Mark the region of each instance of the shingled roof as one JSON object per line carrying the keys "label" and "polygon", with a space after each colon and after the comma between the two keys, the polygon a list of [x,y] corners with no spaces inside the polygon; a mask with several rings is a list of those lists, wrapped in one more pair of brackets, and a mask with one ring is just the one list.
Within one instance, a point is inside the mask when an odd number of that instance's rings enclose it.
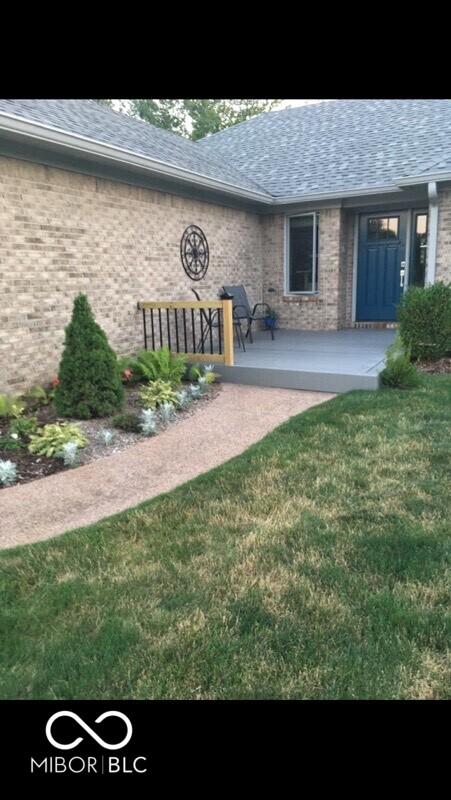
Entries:
{"label": "shingled roof", "polygon": [[443,171],[451,161],[451,100],[443,99],[388,99],[372,100],[345,100],[325,101],[263,114],[201,140],[199,144],[203,151],[233,162],[235,167],[257,182],[274,197],[296,196],[389,186],[395,184],[401,178],[437,170],[437,162],[443,162]]}
{"label": "shingled roof", "polygon": [[194,142],[183,137],[152,125],[142,120],[111,109],[89,99],[0,99],[0,114],[5,113],[105,144],[110,145],[184,169],[196,174],[219,180],[235,186],[258,191],[264,194],[264,190],[242,172],[237,170],[221,158],[198,147]]}
{"label": "shingled roof", "polygon": [[76,136],[185,171],[185,174],[221,182],[225,186],[255,194],[255,199],[270,203],[313,197],[392,189],[412,176],[426,180],[428,175],[444,176],[451,173],[451,100],[344,100],[326,101],[262,114],[197,142],[193,142],[135,118],[102,106],[92,100],[2,99],[0,103],[0,123],[7,128],[7,115]]}

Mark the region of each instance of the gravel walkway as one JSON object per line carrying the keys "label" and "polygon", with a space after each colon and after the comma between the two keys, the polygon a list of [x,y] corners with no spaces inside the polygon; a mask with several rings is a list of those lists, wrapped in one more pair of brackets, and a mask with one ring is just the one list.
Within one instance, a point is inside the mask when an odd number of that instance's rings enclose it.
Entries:
{"label": "gravel walkway", "polygon": [[131,507],[179,485],[239,454],[271,430],[290,417],[334,396],[326,393],[225,384],[216,399],[155,437],[110,456],[72,470],[57,473],[33,482],[4,489],[0,492],[0,548],[43,540],[75,528],[93,523]]}

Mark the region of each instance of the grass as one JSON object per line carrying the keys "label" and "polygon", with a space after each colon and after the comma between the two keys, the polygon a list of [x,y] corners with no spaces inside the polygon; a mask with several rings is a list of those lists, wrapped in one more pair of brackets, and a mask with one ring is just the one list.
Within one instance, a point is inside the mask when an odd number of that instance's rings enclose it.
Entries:
{"label": "grass", "polygon": [[450,531],[449,508],[450,486],[451,376],[430,376],[413,391],[386,390],[345,394],[290,420],[240,456],[168,494],[92,526],[47,541],[1,553],[2,631],[0,697],[10,698],[451,698]]}

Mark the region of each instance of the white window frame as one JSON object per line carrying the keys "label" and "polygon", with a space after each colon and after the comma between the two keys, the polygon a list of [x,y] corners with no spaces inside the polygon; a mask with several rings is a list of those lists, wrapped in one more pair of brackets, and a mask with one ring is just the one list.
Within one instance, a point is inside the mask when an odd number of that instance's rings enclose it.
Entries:
{"label": "white window frame", "polygon": [[[284,276],[284,293],[287,295],[319,295],[320,275],[319,247],[317,244],[317,239],[319,242],[319,212],[315,211],[310,211],[286,216],[285,221]],[[289,286],[290,276],[290,219],[306,216],[313,217],[313,228],[314,234],[313,241],[312,264],[312,280],[313,288],[309,291],[301,291],[291,290]],[[318,258],[317,267],[316,285],[314,285],[315,279],[315,263]],[[315,235],[318,228],[318,236]]]}

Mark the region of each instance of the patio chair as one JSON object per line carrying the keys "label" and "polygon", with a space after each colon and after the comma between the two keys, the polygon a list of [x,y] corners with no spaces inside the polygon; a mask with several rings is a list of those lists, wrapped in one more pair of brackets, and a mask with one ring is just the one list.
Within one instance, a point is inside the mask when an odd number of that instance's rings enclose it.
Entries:
{"label": "patio chair", "polygon": [[[251,309],[244,285],[237,286],[223,286],[224,291],[233,296],[233,301],[234,313],[238,319],[247,319],[247,330],[245,336],[250,338],[250,342],[253,343],[251,327],[253,321],[264,320],[270,313],[270,306],[266,303],[256,303],[251,311]],[[274,332],[272,326],[270,329],[272,341],[274,339]],[[257,312],[258,308],[263,308],[262,312]]]}
{"label": "patio chair", "polygon": [[[198,352],[202,352],[202,347],[206,339],[210,332],[210,328],[216,330],[219,326],[219,316],[218,309],[213,311],[211,318],[204,309],[200,309],[202,317],[204,328],[203,334],[197,347]],[[233,324],[239,348],[242,348],[245,353],[245,347],[244,338],[241,326],[241,322],[239,318],[235,317],[235,313],[233,310]],[[201,301],[200,296],[196,289],[192,288],[192,291],[198,301]]]}

